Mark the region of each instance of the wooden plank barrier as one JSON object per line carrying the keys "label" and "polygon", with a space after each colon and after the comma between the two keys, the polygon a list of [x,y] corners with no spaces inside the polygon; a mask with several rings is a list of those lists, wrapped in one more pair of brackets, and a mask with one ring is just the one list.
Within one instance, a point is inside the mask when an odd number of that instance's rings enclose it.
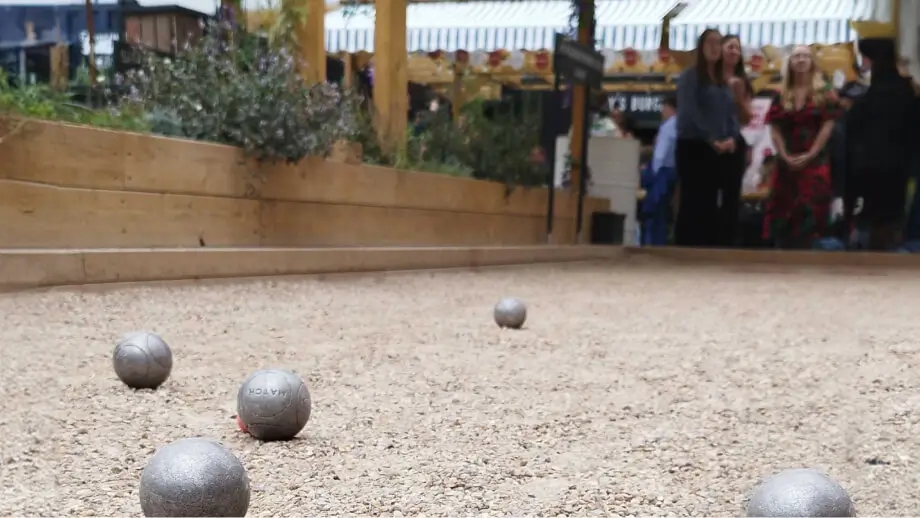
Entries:
{"label": "wooden plank barrier", "polygon": [[[505,187],[499,183],[310,158],[297,165],[264,166],[247,161],[239,150],[227,146],[31,120],[0,148],[0,248],[102,248],[236,246],[483,246],[544,244],[547,190],[516,188],[507,197]],[[576,194],[560,190],[555,197],[556,228],[563,243],[573,240]],[[586,222],[593,211],[607,210],[608,200],[588,198],[585,204]]]}

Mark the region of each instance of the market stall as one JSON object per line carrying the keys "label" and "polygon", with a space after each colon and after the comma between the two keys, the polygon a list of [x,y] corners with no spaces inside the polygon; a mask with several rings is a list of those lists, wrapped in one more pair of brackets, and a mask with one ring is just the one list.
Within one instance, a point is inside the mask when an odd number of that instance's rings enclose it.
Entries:
{"label": "market stall", "polygon": [[767,45],[778,46],[801,44],[829,45],[855,41],[856,33],[851,26],[850,21],[877,19],[876,7],[883,2],[875,0],[748,0],[741,2],[733,0],[698,0],[691,3],[671,24],[671,46],[676,49],[686,50],[694,48],[699,34],[706,28],[713,27],[725,34],[735,34],[739,36],[744,47],[759,48]]}
{"label": "market stall", "polygon": [[[464,2],[437,2],[409,3],[406,12],[406,49],[411,52],[429,52],[439,50],[449,52],[460,50],[475,51],[552,49],[555,32],[568,32],[571,5],[569,1],[509,0],[485,0]],[[681,0],[595,0],[596,23],[595,39],[599,48],[654,50],[659,46],[662,33],[662,18],[678,4]],[[326,48],[333,52],[375,51],[376,8],[372,5],[355,9],[341,9],[330,12],[325,19]]]}

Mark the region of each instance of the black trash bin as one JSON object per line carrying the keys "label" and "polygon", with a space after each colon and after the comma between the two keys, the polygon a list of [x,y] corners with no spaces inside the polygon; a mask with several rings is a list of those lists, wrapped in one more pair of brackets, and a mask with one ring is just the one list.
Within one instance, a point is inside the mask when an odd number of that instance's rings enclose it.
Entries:
{"label": "black trash bin", "polygon": [[591,217],[592,224],[590,242],[591,244],[610,245],[622,245],[624,241],[624,231],[626,215],[614,212],[594,212]]}

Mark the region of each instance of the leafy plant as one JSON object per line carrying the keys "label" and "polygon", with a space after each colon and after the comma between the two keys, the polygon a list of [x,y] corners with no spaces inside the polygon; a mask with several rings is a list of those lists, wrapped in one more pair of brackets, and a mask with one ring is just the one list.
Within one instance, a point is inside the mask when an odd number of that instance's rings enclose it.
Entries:
{"label": "leafy plant", "polygon": [[92,82],[89,68],[84,62],[76,69],[72,83],[73,86],[84,87],[90,87]]}
{"label": "leafy plant", "polygon": [[11,85],[4,71],[0,68],[0,118],[4,117],[27,118],[58,121],[79,124],[86,124],[99,127],[141,132],[148,131],[149,127],[142,112],[135,105],[111,106],[104,109],[94,109],[75,102],[69,93],[57,91],[46,85],[39,84],[20,86]]}
{"label": "leafy plant", "polygon": [[175,58],[162,57],[150,52],[141,52],[142,67],[125,75],[125,84],[131,100],[140,103],[147,112],[167,114],[176,119],[183,135],[189,138],[223,143],[243,148],[247,155],[260,160],[296,162],[307,156],[327,156],[336,141],[346,139],[357,131],[353,102],[349,102],[349,94],[330,84],[306,85],[299,73],[299,63],[286,40],[269,40],[231,27],[229,23],[209,22],[202,37]]}
{"label": "leafy plant", "polygon": [[[576,164],[573,157],[570,152],[566,152],[564,158],[563,173],[562,171],[561,183],[563,187],[567,188],[572,187],[572,180],[573,182],[572,174],[575,169]],[[592,176],[590,167],[585,167],[584,172],[584,177],[587,186],[592,184]]]}
{"label": "leafy plant", "polygon": [[177,114],[171,110],[158,107],[146,115],[146,119],[151,128],[152,132],[165,136],[180,137],[184,135],[181,120]]}
{"label": "leafy plant", "polygon": [[443,108],[437,111],[426,111],[419,114],[416,119],[414,127],[410,129],[410,136],[407,147],[407,153],[421,163],[435,163],[452,164],[456,167],[464,167],[472,175],[475,171],[470,137],[465,132],[465,128],[453,122],[450,112]]}
{"label": "leafy plant", "polygon": [[490,118],[486,115],[484,103],[480,100],[464,106],[461,126],[467,140],[476,177],[501,182],[510,188],[517,186],[529,187],[546,185],[547,181],[548,167],[539,148],[539,121],[532,116],[517,117],[510,113],[495,113]]}
{"label": "leafy plant", "polygon": [[[585,28],[592,27],[596,24],[595,11],[595,4],[594,0],[570,0],[569,24],[568,28],[568,36],[576,40],[579,28],[583,28],[581,24],[586,23],[591,24]],[[592,35],[592,43],[593,41],[593,33]],[[586,15],[583,18],[582,14]]]}
{"label": "leafy plant", "polygon": [[339,3],[341,6],[342,12],[345,17],[353,17],[359,15],[373,14],[373,7],[367,3],[364,3],[358,0],[343,0]]}
{"label": "leafy plant", "polygon": [[516,186],[541,186],[547,183],[547,166],[538,145],[537,121],[525,116],[522,120],[509,114],[487,115],[483,101],[475,101],[463,107],[459,120],[454,120],[447,110],[425,111],[418,114],[409,132],[404,150],[389,154],[379,147],[373,125],[373,117],[365,110],[359,110],[358,129],[351,137],[363,145],[365,162],[405,169],[483,179],[505,183],[509,191]]}
{"label": "leafy plant", "polygon": [[344,102],[349,105],[348,109],[354,118],[354,124],[348,140],[361,145],[364,161],[374,165],[393,166],[397,155],[386,151],[381,147],[375,125],[375,118],[372,106],[363,99],[356,95],[349,95]]}
{"label": "leafy plant", "polygon": [[299,51],[299,47],[296,32],[297,27],[305,22],[309,13],[305,3],[280,0],[268,8],[273,10],[277,13],[274,17],[271,24],[266,31],[266,36],[271,44],[285,49],[295,54]]}

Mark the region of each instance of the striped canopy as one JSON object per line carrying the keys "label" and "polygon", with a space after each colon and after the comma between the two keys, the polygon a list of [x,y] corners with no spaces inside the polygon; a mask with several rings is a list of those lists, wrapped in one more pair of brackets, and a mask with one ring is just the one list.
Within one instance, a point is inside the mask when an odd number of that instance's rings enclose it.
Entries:
{"label": "striped canopy", "polygon": [[676,50],[687,50],[695,48],[699,34],[707,28],[717,28],[724,34],[738,34],[744,47],[781,46],[800,44],[830,44],[853,41],[857,37],[850,25],[851,20],[872,19],[878,11],[875,0],[695,0],[671,23],[670,46]]}
{"label": "striped canopy", "polygon": [[[554,34],[568,29],[571,4],[570,0],[524,0],[518,1],[497,0],[489,1],[409,4],[407,11],[407,51],[505,50],[529,50],[552,49]],[[596,0],[597,38],[598,48],[611,49],[634,48],[638,50],[651,50],[659,47],[662,19],[680,0]],[[370,5],[349,16],[340,10],[326,14],[326,49],[331,52],[374,51],[374,10]]]}

